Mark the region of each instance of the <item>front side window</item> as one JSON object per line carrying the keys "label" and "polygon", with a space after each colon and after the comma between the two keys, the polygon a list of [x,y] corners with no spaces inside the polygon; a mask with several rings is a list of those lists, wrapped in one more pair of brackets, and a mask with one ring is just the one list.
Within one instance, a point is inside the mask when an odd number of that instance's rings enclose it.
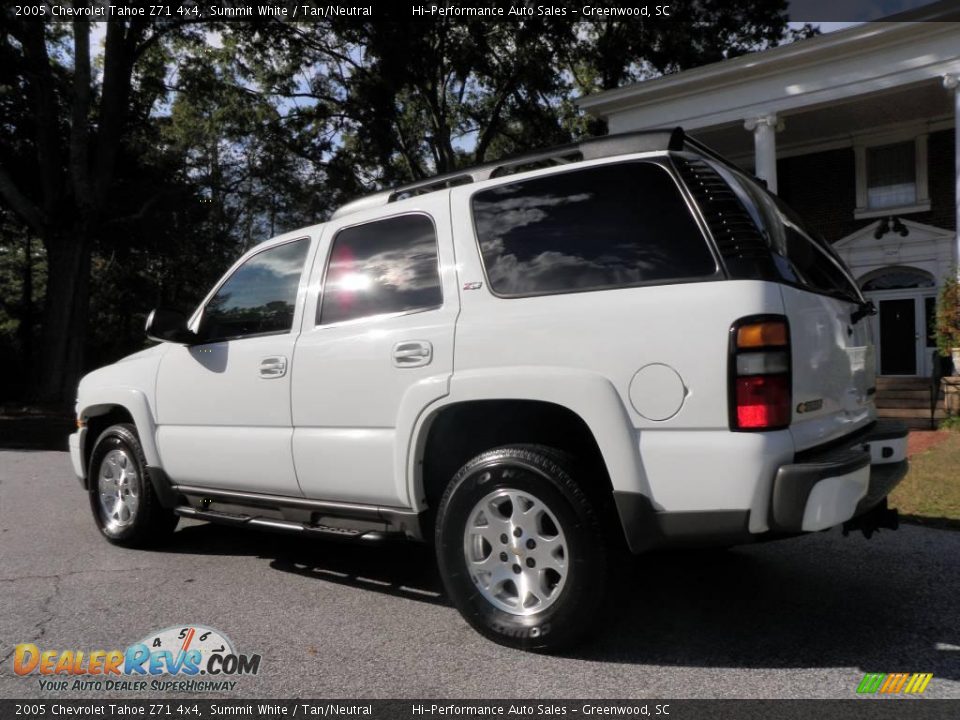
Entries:
{"label": "front side window", "polygon": [[377,315],[411,312],[442,306],[442,297],[436,232],[432,221],[424,215],[417,214],[390,218],[343,229],[334,238],[324,284],[322,301],[318,308],[317,324],[328,324]]}
{"label": "front side window", "polygon": [[269,334],[285,333],[291,331],[299,283],[310,242],[307,237],[264,250],[249,258],[227,279],[204,309],[199,331],[200,337],[206,342]]}
{"label": "front side window", "polygon": [[713,276],[717,271],[715,259],[670,173],[661,165],[648,162],[630,162],[595,167],[509,183],[478,192],[472,199],[474,222],[487,275],[492,291],[503,296],[522,296],[616,288],[652,283],[666,283]]}

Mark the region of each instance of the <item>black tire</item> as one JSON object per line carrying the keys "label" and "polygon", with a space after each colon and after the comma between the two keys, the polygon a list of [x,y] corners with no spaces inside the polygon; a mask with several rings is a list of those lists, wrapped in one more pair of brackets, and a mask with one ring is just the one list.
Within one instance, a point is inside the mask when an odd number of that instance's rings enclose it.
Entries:
{"label": "black tire", "polygon": [[[435,538],[439,568],[448,595],[463,617],[480,633],[501,645],[533,651],[553,651],[570,646],[582,639],[600,615],[607,582],[607,546],[594,508],[574,479],[572,457],[552,448],[532,444],[496,448],[478,455],[461,468],[446,489],[438,508]],[[495,525],[506,522],[522,533],[505,544]],[[491,521],[479,514],[482,507],[501,516]],[[519,505],[535,502],[515,516],[511,496]],[[562,555],[562,574],[549,566]],[[542,544],[528,551],[529,541],[542,536]],[[469,568],[476,568],[498,566],[490,573]],[[520,580],[511,586],[510,571]],[[534,554],[543,562],[538,569]]]}
{"label": "black tire", "polygon": [[[92,453],[88,470],[90,504],[96,524],[102,535],[110,542],[119,546],[141,548],[159,545],[168,540],[180,518],[160,504],[148,475],[147,463],[134,425],[125,423],[111,426],[102,433],[97,440]],[[124,513],[118,510],[110,516],[101,502],[100,483],[101,467],[106,461],[109,468],[106,472],[116,474],[123,464],[123,488],[117,483],[118,493],[124,493],[127,499],[125,507],[132,507],[131,496],[136,500],[135,509]]]}

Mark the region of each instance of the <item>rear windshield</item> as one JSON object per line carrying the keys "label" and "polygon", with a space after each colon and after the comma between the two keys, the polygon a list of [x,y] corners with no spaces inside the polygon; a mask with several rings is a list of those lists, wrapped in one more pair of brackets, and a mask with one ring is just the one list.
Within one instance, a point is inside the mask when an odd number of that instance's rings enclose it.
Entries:
{"label": "rear windshield", "polygon": [[669,283],[715,276],[719,268],[671,173],[659,164],[641,161],[598,166],[505,184],[476,193],[472,199],[473,217],[487,278],[493,293],[504,296],[524,296],[616,288],[655,283]]}
{"label": "rear windshield", "polygon": [[863,298],[837,253],[825,239],[809,227],[783,200],[767,191],[746,177],[715,165],[716,170],[725,177],[737,193],[773,252],[773,261],[780,280],[814,292],[825,294],[860,303]]}

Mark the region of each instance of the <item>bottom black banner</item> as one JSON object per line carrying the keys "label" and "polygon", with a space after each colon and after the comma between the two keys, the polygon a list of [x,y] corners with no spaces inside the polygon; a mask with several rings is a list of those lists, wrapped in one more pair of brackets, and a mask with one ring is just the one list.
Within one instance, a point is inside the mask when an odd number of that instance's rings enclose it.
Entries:
{"label": "bottom black banner", "polygon": [[394,718],[416,720],[431,718],[617,718],[659,718],[663,720],[716,720],[763,719],[870,720],[875,719],[922,720],[960,717],[960,700],[938,700],[914,698],[863,698],[855,700],[503,700],[212,700],[0,700],[0,720],[11,718],[136,718],[235,718],[241,720],[268,718]]}

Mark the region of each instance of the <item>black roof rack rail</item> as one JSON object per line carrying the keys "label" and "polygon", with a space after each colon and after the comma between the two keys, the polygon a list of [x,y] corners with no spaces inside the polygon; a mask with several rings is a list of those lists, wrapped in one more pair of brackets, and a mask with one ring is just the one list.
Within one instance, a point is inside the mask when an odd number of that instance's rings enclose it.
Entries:
{"label": "black roof rack rail", "polygon": [[342,206],[332,215],[334,219],[362,210],[382,206],[405,198],[497,177],[548,164],[562,164],[584,160],[591,160],[623,154],[662,151],[680,151],[690,148],[726,164],[730,163],[702,144],[689,138],[681,127],[670,129],[646,130],[585,139],[575,143],[523,154],[425,179],[361,197]]}

